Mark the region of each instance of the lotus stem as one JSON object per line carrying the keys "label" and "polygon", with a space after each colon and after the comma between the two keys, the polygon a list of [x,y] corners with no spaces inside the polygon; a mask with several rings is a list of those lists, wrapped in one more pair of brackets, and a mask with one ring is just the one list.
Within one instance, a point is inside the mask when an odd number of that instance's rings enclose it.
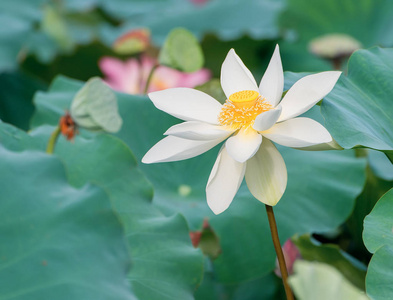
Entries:
{"label": "lotus stem", "polygon": [[273,210],[273,206],[265,205],[269,223],[272,239],[277,257],[279,264],[279,266],[281,273],[282,280],[286,294],[286,296],[287,300],[294,300],[294,297],[291,289],[288,283],[288,274],[286,265],[279,238],[278,233],[276,222]]}
{"label": "lotus stem", "polygon": [[61,131],[60,126],[57,126],[53,132],[52,133],[49,139],[46,151],[46,153],[51,154],[53,154],[56,143]]}
{"label": "lotus stem", "polygon": [[147,94],[148,90],[148,89],[150,85],[151,80],[155,71],[159,66],[159,64],[155,64],[150,71],[150,72],[147,79],[144,91],[144,94]]}

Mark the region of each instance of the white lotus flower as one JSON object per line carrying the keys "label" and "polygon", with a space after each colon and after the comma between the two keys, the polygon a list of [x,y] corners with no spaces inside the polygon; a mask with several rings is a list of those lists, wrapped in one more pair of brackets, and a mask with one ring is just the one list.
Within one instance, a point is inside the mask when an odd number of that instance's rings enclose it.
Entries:
{"label": "white lotus flower", "polygon": [[224,105],[203,92],[188,88],[176,88],[150,93],[149,97],[157,108],[186,122],[171,127],[165,133],[166,137],[150,149],[142,159],[144,163],[168,162],[187,159],[202,154],[227,139],[220,151],[209,178],[206,189],[207,203],[215,214],[225,211],[231,203],[245,176],[248,188],[255,198],[268,205],[275,206],[284,193],[287,182],[287,172],[284,160],[272,142],[285,146],[296,148],[303,148],[332,142],[332,137],[322,125],[311,119],[298,116],[308,110],[329,93],[335,85],[341,72],[332,71],[306,76],[296,82],[281,100],[284,83],[283,71],[278,44],[258,88],[256,81],[233,49],[230,50],[221,68],[221,85],[228,99]]}

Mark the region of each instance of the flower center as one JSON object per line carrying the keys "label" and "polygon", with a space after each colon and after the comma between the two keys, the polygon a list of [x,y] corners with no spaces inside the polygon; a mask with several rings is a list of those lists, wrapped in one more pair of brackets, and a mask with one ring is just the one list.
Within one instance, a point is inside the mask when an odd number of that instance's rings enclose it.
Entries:
{"label": "flower center", "polygon": [[240,107],[248,107],[254,104],[258,98],[259,97],[259,93],[255,91],[249,90],[244,90],[235,93],[229,96],[229,101],[233,103],[235,106]]}
{"label": "flower center", "polygon": [[256,117],[260,114],[267,111],[274,109],[272,105],[266,101],[266,99],[261,97],[258,92],[250,90],[244,90],[230,95],[226,102],[222,107],[221,111],[218,116],[218,120],[221,125],[230,126],[234,130],[242,128],[247,129],[251,127],[254,123]]}

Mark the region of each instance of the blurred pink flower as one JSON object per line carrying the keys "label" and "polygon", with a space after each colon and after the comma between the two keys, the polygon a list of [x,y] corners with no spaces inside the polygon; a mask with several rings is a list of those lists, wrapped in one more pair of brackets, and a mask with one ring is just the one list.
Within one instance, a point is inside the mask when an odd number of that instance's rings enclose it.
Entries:
{"label": "blurred pink flower", "polygon": [[209,0],[191,0],[192,3],[196,5],[200,5],[201,6],[207,3]]}
{"label": "blurred pink flower", "polygon": [[[283,253],[287,268],[288,274],[290,276],[293,272],[293,266],[295,262],[297,259],[301,259],[301,255],[298,249],[295,244],[290,240],[292,239],[288,239],[282,248]],[[274,271],[277,276],[281,277],[281,271],[280,271],[277,258],[276,259],[276,267]]]}
{"label": "blurred pink flower", "polygon": [[[134,94],[142,94],[144,91],[147,79],[150,72],[156,61],[155,59],[147,56],[142,56],[140,62],[136,59],[131,59],[124,61],[110,57],[103,57],[99,62],[99,66],[101,70],[106,76],[105,81],[108,85],[114,89],[125,93]],[[157,91],[169,88],[180,87],[187,87],[191,88],[206,82],[211,78],[211,74],[209,70],[203,69],[193,73],[186,73],[163,66],[159,66],[155,71],[149,86],[148,92]]]}

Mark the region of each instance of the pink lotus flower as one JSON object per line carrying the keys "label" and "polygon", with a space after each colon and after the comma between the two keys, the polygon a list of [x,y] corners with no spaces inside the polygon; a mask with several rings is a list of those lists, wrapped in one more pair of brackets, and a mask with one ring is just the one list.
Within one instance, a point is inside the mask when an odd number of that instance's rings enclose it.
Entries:
{"label": "pink lotus flower", "polygon": [[[156,62],[156,60],[147,56],[142,56],[140,62],[136,59],[131,59],[124,61],[110,57],[103,57],[99,62],[99,66],[106,77],[105,81],[111,88],[125,93],[134,94],[142,94],[144,91],[147,79],[152,68]],[[154,73],[148,89],[148,92],[163,90],[168,88],[181,87],[187,87],[191,88],[206,82],[211,78],[211,74],[209,70],[203,69],[193,73],[185,73],[163,66],[159,66]]]}

